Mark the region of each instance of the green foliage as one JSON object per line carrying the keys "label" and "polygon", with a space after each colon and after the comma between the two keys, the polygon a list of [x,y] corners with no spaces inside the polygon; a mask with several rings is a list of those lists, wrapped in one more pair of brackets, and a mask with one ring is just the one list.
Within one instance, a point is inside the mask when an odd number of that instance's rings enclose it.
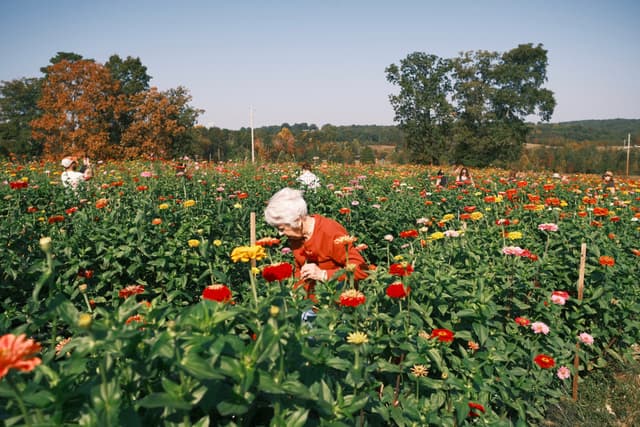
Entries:
{"label": "green foliage", "polygon": [[[415,166],[381,168],[328,166],[317,171],[324,187],[305,194],[311,211],[336,218],[365,246],[363,256],[378,267],[359,286],[367,301],[354,308],[337,304],[350,282],[335,279],[316,286],[316,302],[309,300],[294,278],[272,283],[250,273],[250,263],[233,263],[229,255],[235,247],[248,245],[250,212],[257,212],[256,238],[273,236],[276,232],[260,220],[265,201],[280,187],[295,184],[294,165],[198,164],[190,176],[176,176],[173,163],[105,163],[78,194],[66,192],[46,170],[56,170],[54,165],[4,163],[1,178],[12,183],[28,179],[28,187],[0,185],[0,307],[1,333],[25,334],[42,344],[42,363],[31,372],[11,371],[0,380],[0,418],[7,425],[304,425],[528,425],[541,423],[548,408],[570,395],[570,380],[558,379],[557,368],[564,365],[583,378],[606,367],[609,359],[621,359],[640,338],[639,271],[638,255],[637,184],[621,182],[618,201],[596,190],[599,176],[582,176],[567,184],[549,184],[544,175],[534,175],[516,184],[501,178],[498,170],[476,170],[473,176],[479,186],[435,189],[423,179],[435,171]],[[201,300],[202,290],[211,283],[225,283],[232,292],[233,304]],[[293,262],[282,244],[267,248],[268,258],[257,262],[258,269],[275,262]],[[587,243],[584,298],[579,300],[576,291],[581,242]],[[387,297],[387,287],[398,280],[411,289],[406,299]],[[515,322],[516,316],[549,325],[549,334],[538,333]],[[542,369],[532,361],[538,354],[550,355],[555,361],[554,369]],[[414,267],[410,275],[396,276],[390,265],[403,262]],[[530,252],[527,256],[505,255],[502,248],[518,245]],[[552,291],[568,291],[564,306],[552,302]],[[595,344],[575,346],[582,332],[593,334]],[[42,236],[52,237],[51,252],[42,251],[39,242]],[[315,307],[317,318],[301,323],[301,313]],[[439,341],[436,329],[452,331],[452,341]],[[366,333],[367,343],[348,342],[354,332]],[[143,286],[140,294],[120,294],[133,284]],[[471,403],[483,406],[477,419],[469,415]],[[557,223],[558,232],[539,230],[542,223]],[[614,266],[600,265],[602,254],[615,258]],[[596,205],[582,197],[592,191]],[[401,237],[413,229],[418,237]],[[572,367],[577,350],[578,371]]]}

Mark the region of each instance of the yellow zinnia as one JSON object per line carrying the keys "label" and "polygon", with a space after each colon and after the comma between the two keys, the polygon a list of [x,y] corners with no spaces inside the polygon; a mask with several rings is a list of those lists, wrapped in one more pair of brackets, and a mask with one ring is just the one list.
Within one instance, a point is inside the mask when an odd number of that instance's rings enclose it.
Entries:
{"label": "yellow zinnia", "polygon": [[471,214],[471,219],[475,221],[482,219],[484,215],[480,212],[474,212],[472,213]]}
{"label": "yellow zinnia", "polygon": [[196,203],[196,201],[192,199],[188,200],[186,200],[183,204],[184,207],[187,208],[194,206]]}
{"label": "yellow zinnia", "polygon": [[366,333],[360,332],[353,332],[347,335],[347,342],[351,344],[353,344],[360,345],[368,342],[368,337]]}
{"label": "yellow zinnia", "polygon": [[195,239],[191,239],[187,241],[189,242],[188,243],[189,247],[196,248],[199,246],[200,242],[199,240]]}
{"label": "yellow zinnia", "polygon": [[507,233],[506,238],[510,240],[517,240],[522,238],[522,232],[516,231],[511,232]]}
{"label": "yellow zinnia", "polygon": [[243,246],[234,248],[231,254],[231,257],[234,262],[242,261],[240,262],[248,262],[251,260],[260,260],[266,257],[266,253],[264,247],[257,245],[252,246]]}
{"label": "yellow zinnia", "polygon": [[163,203],[159,205],[159,209],[161,210],[165,210],[169,208],[169,204],[165,203]]}
{"label": "yellow zinnia", "polygon": [[454,219],[455,217],[455,215],[453,214],[445,214],[442,218],[441,222],[447,222]]}
{"label": "yellow zinnia", "polygon": [[445,236],[446,235],[442,232],[433,232],[429,237],[430,240],[436,240],[443,239]]}

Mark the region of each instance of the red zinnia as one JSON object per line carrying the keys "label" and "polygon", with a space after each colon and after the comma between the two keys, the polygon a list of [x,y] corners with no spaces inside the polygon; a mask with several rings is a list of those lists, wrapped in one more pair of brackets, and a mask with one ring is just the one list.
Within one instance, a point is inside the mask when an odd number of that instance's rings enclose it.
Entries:
{"label": "red zinnia", "polygon": [[392,298],[403,298],[407,296],[410,292],[410,288],[408,287],[405,288],[404,284],[400,282],[395,282],[388,286],[386,290],[386,295]]}
{"label": "red zinnia", "polygon": [[269,282],[280,281],[292,276],[293,268],[291,264],[285,262],[281,262],[283,263],[273,264],[265,267],[262,271],[262,277]]}
{"label": "red zinnia", "polygon": [[418,231],[414,229],[410,230],[401,231],[398,235],[402,238],[413,238],[418,237]]}
{"label": "red zinnia", "polygon": [[409,276],[414,270],[410,263],[402,262],[404,263],[395,263],[390,266],[389,272],[391,275],[400,276]]}
{"label": "red zinnia", "polygon": [[203,291],[202,295],[203,299],[212,301],[223,302],[230,302],[232,297],[231,291],[226,285],[220,284],[213,284],[206,287]]}
{"label": "red zinnia", "polygon": [[8,373],[10,369],[16,369],[23,372],[28,372],[32,370],[41,363],[41,359],[37,357],[31,357],[34,353],[39,352],[41,348],[40,344],[31,339],[27,339],[25,334],[17,335],[7,334],[0,337],[0,378],[2,378]]}
{"label": "red zinnia", "polygon": [[615,264],[615,260],[613,257],[609,256],[600,256],[599,261],[600,264],[604,266],[614,266]]}
{"label": "red zinnia", "polygon": [[474,410],[478,410],[482,412],[484,414],[485,410],[484,406],[478,403],[473,402],[469,402],[468,405],[470,409],[469,413],[468,414],[469,417],[479,417],[480,415],[479,413],[475,412],[474,411]]}
{"label": "red zinnia", "polygon": [[441,342],[452,342],[454,338],[454,333],[451,331],[447,329],[434,329],[431,334],[431,338],[436,338]]}
{"label": "red zinnia", "polygon": [[521,326],[527,326],[530,324],[530,320],[526,318],[522,317],[517,317],[514,319],[517,324]]}
{"label": "red zinnia", "polygon": [[28,182],[24,181],[15,181],[9,183],[11,189],[20,189],[27,188],[28,186]]}
{"label": "red zinnia", "polygon": [[534,362],[540,367],[544,369],[548,369],[554,367],[555,363],[554,359],[550,356],[543,354],[539,354],[534,358]]}
{"label": "red zinnia", "polygon": [[350,289],[342,293],[340,296],[339,304],[342,306],[356,307],[362,304],[366,301],[366,297],[363,293],[359,291],[354,289]]}
{"label": "red zinnia", "polygon": [[65,217],[61,215],[54,215],[48,218],[48,223],[51,224],[64,221]]}
{"label": "red zinnia", "polygon": [[594,217],[595,216],[607,216],[609,215],[609,211],[608,208],[599,207],[595,207],[593,210]]}
{"label": "red zinnia", "polygon": [[352,211],[348,208],[346,208],[344,207],[339,209],[339,213],[344,215],[347,214],[348,214]]}
{"label": "red zinnia", "polygon": [[119,297],[122,298],[127,298],[133,295],[135,295],[140,294],[144,292],[144,287],[143,285],[139,285],[135,284],[137,285],[130,285],[125,288],[120,290],[119,293]]}
{"label": "red zinnia", "polygon": [[125,322],[127,325],[134,322],[138,323],[142,323],[144,322],[143,318],[140,314],[136,314],[129,317]]}

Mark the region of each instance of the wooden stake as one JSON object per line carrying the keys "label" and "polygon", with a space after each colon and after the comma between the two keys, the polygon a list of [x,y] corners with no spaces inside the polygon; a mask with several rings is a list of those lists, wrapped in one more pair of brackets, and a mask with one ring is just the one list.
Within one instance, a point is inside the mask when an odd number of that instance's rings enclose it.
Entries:
{"label": "wooden stake", "polygon": [[[578,294],[577,299],[581,302],[583,298],[584,284],[584,279],[586,260],[586,243],[581,243],[581,251],[579,271],[579,277],[577,285]],[[579,355],[580,343],[577,341],[574,359],[574,373],[572,387],[572,396],[574,403],[578,398],[578,392],[579,370]]]}
{"label": "wooden stake", "polygon": [[[256,240],[256,216],[255,212],[251,212],[250,215],[250,245],[254,247]],[[256,267],[256,263],[255,259],[251,259],[251,265],[252,269]]]}
{"label": "wooden stake", "polygon": [[582,301],[583,297],[584,285],[584,280],[586,260],[586,243],[582,243],[581,248],[581,252],[579,272],[578,287],[578,300]]}

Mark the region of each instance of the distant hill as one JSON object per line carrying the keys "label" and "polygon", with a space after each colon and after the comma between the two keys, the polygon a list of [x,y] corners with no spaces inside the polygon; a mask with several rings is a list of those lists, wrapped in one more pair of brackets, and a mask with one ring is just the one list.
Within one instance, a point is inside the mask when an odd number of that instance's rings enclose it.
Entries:
{"label": "distant hill", "polygon": [[529,144],[552,145],[563,145],[569,142],[597,142],[603,145],[622,145],[630,132],[632,144],[637,139],[640,134],[640,119],[607,119],[605,120],[591,120],[575,121],[556,123],[530,124],[532,129],[527,140]]}

